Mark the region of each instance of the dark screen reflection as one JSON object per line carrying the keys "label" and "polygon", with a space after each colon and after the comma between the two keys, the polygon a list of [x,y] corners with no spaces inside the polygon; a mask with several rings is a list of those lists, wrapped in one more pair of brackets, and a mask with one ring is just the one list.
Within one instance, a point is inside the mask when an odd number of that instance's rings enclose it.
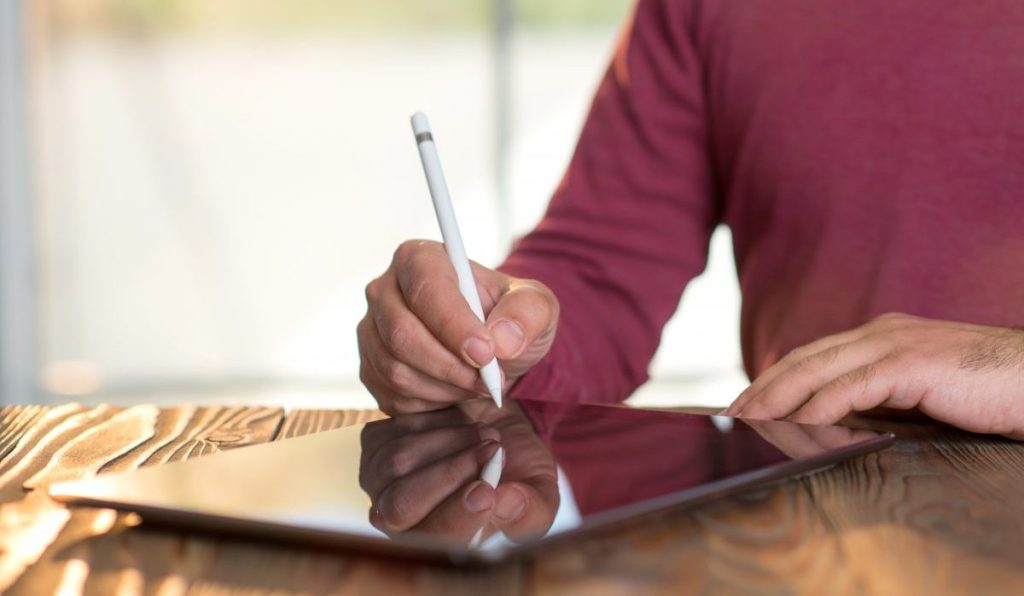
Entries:
{"label": "dark screen reflection", "polygon": [[593,407],[567,407],[541,402],[524,403],[524,411],[568,478],[581,515],[595,514],[674,493],[715,480],[791,459],[782,451],[749,429],[742,422],[719,418],[719,427],[709,416],[688,416],[670,413],[622,409],[613,417],[599,416]]}
{"label": "dark screen reflection", "polygon": [[[370,523],[391,537],[415,532],[449,538],[464,544],[499,533],[516,543],[545,535],[561,507],[577,510],[576,525],[592,516],[681,493],[699,486],[797,458],[804,459],[872,437],[877,433],[834,427],[813,427],[774,422],[745,422],[729,418],[535,401],[508,402],[503,410],[483,399],[444,410],[398,416],[366,425],[361,437],[360,485],[371,498]],[[501,444],[507,460],[495,488],[482,481],[479,474]],[[558,488],[559,469],[568,483],[574,503],[562,503]]]}

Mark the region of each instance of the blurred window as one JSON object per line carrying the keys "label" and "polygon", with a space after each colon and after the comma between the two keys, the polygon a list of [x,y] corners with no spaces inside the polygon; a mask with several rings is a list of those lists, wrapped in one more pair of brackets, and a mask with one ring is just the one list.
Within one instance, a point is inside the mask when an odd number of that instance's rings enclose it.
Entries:
{"label": "blurred window", "polygon": [[[367,403],[357,379],[358,356],[353,329],[365,310],[363,286],[387,266],[394,248],[407,237],[439,237],[408,125],[408,114],[421,108],[430,115],[471,256],[493,266],[503,257],[510,234],[522,234],[536,221],[564,169],[596,83],[606,64],[628,3],[581,0],[406,0],[273,2],[269,0],[55,0],[32,3],[32,135],[38,256],[41,384],[56,400],[83,394],[102,398],[259,387],[349,388],[354,403]],[[667,381],[735,377],[737,300],[727,236],[719,235],[711,269],[687,297],[691,318],[673,321],[654,370]]]}

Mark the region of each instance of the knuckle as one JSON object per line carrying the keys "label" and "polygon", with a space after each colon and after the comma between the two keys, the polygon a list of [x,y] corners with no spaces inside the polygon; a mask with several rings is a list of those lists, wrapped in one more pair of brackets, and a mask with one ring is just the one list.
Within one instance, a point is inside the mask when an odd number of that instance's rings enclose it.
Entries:
{"label": "knuckle", "polygon": [[428,276],[414,276],[409,283],[405,293],[406,302],[411,310],[416,311],[420,311],[424,308],[431,291],[432,282]]}
{"label": "knuckle", "polygon": [[553,292],[545,285],[541,282],[534,280],[516,280],[510,289],[521,292],[524,297],[528,298],[525,302],[527,308],[531,309],[535,314],[543,318],[553,319],[557,317],[559,310],[559,303]]}
{"label": "knuckle", "polygon": [[845,345],[836,345],[821,351],[812,357],[815,365],[826,366],[833,364],[838,359],[840,355],[845,349]]}
{"label": "knuckle", "polygon": [[903,347],[895,347],[887,354],[882,358],[880,363],[889,367],[893,366],[906,368],[913,364],[917,357],[915,352]]}
{"label": "knuckle", "polygon": [[395,252],[392,266],[404,288],[408,281],[414,281],[430,276],[432,266],[436,264],[438,256],[437,251],[431,249],[432,243],[421,240],[403,242]]}
{"label": "knuckle", "polygon": [[840,386],[847,387],[863,387],[869,385],[877,372],[875,365],[867,365],[854,370],[840,377],[836,380]]}
{"label": "knuckle", "polygon": [[547,298],[552,293],[548,287],[540,281],[532,279],[514,279],[509,281],[509,290],[529,291],[535,293],[535,296]]}
{"label": "knuckle", "polygon": [[793,365],[799,363],[804,357],[808,350],[807,346],[802,346],[790,350],[783,358],[779,360],[779,363],[783,363],[789,365]]}
{"label": "knuckle", "polygon": [[414,376],[411,369],[403,363],[397,360],[391,360],[384,365],[383,375],[392,386],[400,392],[407,393],[414,388],[415,384]]}
{"label": "knuckle", "polygon": [[379,278],[375,278],[366,285],[364,292],[367,303],[371,305],[379,301],[381,292],[380,289],[381,283]]}
{"label": "knuckle", "polygon": [[411,331],[408,325],[391,319],[386,319],[380,322],[384,328],[383,339],[384,343],[392,354],[400,357],[408,354],[410,346],[411,336]]}
{"label": "knuckle", "polygon": [[896,348],[879,363],[879,367],[883,367],[885,372],[892,374],[899,374],[908,375],[927,368],[932,365],[933,361],[928,355],[914,348]]}
{"label": "knuckle", "polygon": [[436,269],[438,259],[441,255],[434,248],[433,243],[421,240],[404,243],[405,249],[402,255],[401,265],[406,272],[416,277],[421,277],[429,274]]}
{"label": "knuckle", "polygon": [[396,477],[404,476],[413,471],[415,464],[415,456],[406,438],[398,440],[394,445],[394,449],[384,458],[384,467]]}
{"label": "knuckle", "polygon": [[791,363],[791,369],[793,373],[802,374],[815,370],[816,364],[814,357],[805,357],[801,356],[793,359]]}
{"label": "knuckle", "polygon": [[398,530],[404,529],[410,526],[415,522],[414,511],[414,500],[401,491],[401,487],[396,487],[390,492],[389,496],[381,506],[380,511],[381,520],[386,527]]}
{"label": "knuckle", "polygon": [[406,240],[399,244],[393,255],[393,263],[400,265],[409,261],[419,250],[423,242],[419,240]]}
{"label": "knuckle", "polygon": [[371,485],[371,480],[369,470],[364,467],[365,466],[361,466],[358,475],[358,482],[361,489],[368,494],[372,492]]}
{"label": "knuckle", "polygon": [[904,326],[916,318],[903,313],[895,312],[888,312],[877,317],[869,324],[873,326],[888,330],[892,330],[900,328]]}
{"label": "knuckle", "polygon": [[359,371],[359,380],[371,395],[377,402],[379,407],[384,411],[390,413],[391,406],[388,393],[382,390],[379,386],[377,374],[373,367],[364,361],[360,366]]}
{"label": "knuckle", "polygon": [[356,326],[356,336],[360,354],[365,356],[366,348],[365,328],[367,323],[367,318],[363,317]]}

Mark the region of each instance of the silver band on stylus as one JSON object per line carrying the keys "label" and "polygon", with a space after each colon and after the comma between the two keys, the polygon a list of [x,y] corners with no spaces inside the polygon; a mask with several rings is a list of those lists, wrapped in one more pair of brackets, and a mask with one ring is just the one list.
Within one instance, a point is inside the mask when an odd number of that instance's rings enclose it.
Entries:
{"label": "silver band on stylus", "polygon": [[433,142],[432,132],[422,132],[415,135],[415,140],[416,138],[417,143],[421,143],[427,141]]}

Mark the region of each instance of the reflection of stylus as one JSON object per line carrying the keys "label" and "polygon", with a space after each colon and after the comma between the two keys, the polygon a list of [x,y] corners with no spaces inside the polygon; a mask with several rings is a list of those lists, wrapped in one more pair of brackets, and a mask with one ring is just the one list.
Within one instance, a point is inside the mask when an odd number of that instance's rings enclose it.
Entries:
{"label": "reflection of stylus", "polygon": [[505,452],[503,447],[499,446],[483,469],[481,473],[480,479],[489,484],[492,488],[496,488],[500,480],[505,460]]}
{"label": "reflection of stylus", "polygon": [[[460,291],[472,311],[482,322],[486,321],[468,257],[465,250],[441,165],[427,117],[421,112],[416,112],[411,120],[423,167],[447,254],[456,272]],[[493,357],[490,362],[484,364],[480,369],[482,379],[497,406],[502,407],[501,372],[497,360]]]}
{"label": "reflection of stylus", "polygon": [[[501,477],[505,461],[505,452],[503,447],[499,446],[481,472],[480,479],[492,487],[496,489]],[[484,527],[481,527],[472,538],[469,544],[470,548],[475,548],[479,546],[482,540]]]}

